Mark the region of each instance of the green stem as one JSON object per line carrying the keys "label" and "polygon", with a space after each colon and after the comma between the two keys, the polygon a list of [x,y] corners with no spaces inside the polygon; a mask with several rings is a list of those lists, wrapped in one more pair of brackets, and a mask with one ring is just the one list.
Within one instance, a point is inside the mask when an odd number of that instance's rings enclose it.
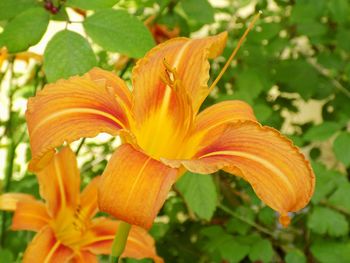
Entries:
{"label": "green stem", "polygon": [[[11,138],[11,142],[9,144],[7,152],[6,163],[7,164],[5,172],[5,176],[3,192],[7,192],[9,191],[11,182],[14,165],[15,152],[16,148],[15,144],[13,143]],[[4,245],[6,234],[5,236],[6,228],[6,223],[7,221],[6,212],[3,211],[2,214],[1,236],[0,242],[2,247]]]}
{"label": "green stem", "polygon": [[[13,98],[12,84],[13,70],[13,61],[9,61],[10,65],[8,69],[10,75],[9,82],[10,80],[10,85],[8,93],[9,101],[8,112],[9,110],[9,117],[7,121],[5,129],[5,133],[8,139],[8,144],[6,160],[5,176],[4,183],[3,192],[8,192],[10,188],[14,166],[15,152],[17,146],[13,139],[13,133],[12,120],[13,114],[12,110]],[[0,245],[3,246],[5,242],[6,234],[6,220],[7,222],[6,211],[1,213],[2,218],[1,229]]]}
{"label": "green stem", "polygon": [[121,221],[121,222],[118,229],[116,234],[112,245],[112,249],[110,259],[110,263],[118,263],[120,257],[124,251],[129,233],[130,229],[131,229],[131,225],[125,222]]}
{"label": "green stem", "polygon": [[320,203],[321,204],[325,206],[333,209],[341,213],[342,213],[347,216],[350,216],[350,212],[345,208],[331,204],[332,203],[327,202],[327,200],[321,200]]}
{"label": "green stem", "polygon": [[76,148],[75,154],[78,155],[86,139],[87,138],[83,138],[79,144],[77,150]]}
{"label": "green stem", "polygon": [[125,73],[126,73],[129,67],[133,64],[133,60],[131,59],[129,59],[123,69],[120,71],[119,76],[121,78],[123,78]]}
{"label": "green stem", "polygon": [[270,231],[270,230],[264,227],[259,225],[252,221],[248,220],[242,216],[237,213],[233,211],[229,208],[221,204],[217,206],[224,211],[230,215],[247,224],[255,228],[261,232],[267,235],[274,237],[274,236]]}

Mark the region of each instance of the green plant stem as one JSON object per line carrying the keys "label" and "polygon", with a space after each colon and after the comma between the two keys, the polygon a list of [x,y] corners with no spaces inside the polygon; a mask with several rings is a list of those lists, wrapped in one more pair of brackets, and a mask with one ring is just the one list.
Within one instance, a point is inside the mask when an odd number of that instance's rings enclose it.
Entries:
{"label": "green plant stem", "polygon": [[221,204],[217,206],[219,207],[219,208],[228,214],[249,225],[255,228],[259,231],[267,235],[274,237],[273,233],[268,229],[255,223],[255,222],[248,220],[242,216],[237,213],[233,211],[229,208]]}
{"label": "green plant stem", "polygon": [[314,68],[322,75],[326,78],[329,79],[333,86],[341,92],[347,97],[350,98],[350,91],[349,91],[337,80],[332,76],[330,74],[329,70],[323,67],[319,64],[311,59],[307,59],[305,58],[308,63]]}
{"label": "green plant stem", "polygon": [[320,203],[321,204],[325,206],[335,210],[347,216],[350,216],[350,212],[345,208],[334,205],[330,203],[326,200],[321,200]]}
{"label": "green plant stem", "polygon": [[[13,171],[14,166],[14,162],[16,146],[11,139],[11,141],[8,146],[6,161],[7,166],[6,167],[5,173],[4,192],[8,192],[10,188]],[[6,213],[4,210],[2,213],[1,238],[0,242],[2,247],[4,246],[6,235],[5,236],[7,218],[6,217]]]}
{"label": "green plant stem", "polygon": [[122,221],[120,224],[116,234],[112,245],[112,249],[110,259],[110,263],[118,263],[120,257],[124,251],[129,233],[130,229],[131,229],[131,225],[127,223]]}
{"label": "green plant stem", "polygon": [[83,138],[79,144],[75,152],[75,155],[78,155],[86,139],[87,138]]}
{"label": "green plant stem", "polygon": [[123,69],[120,71],[119,76],[121,78],[123,78],[124,74],[127,72],[128,68],[132,65],[133,61],[133,59],[128,59],[128,60]]}
{"label": "green plant stem", "polygon": [[[8,95],[9,99],[9,104],[8,109],[9,113],[9,117],[6,124],[5,133],[8,139],[8,143],[6,161],[5,175],[3,191],[8,192],[10,188],[12,177],[14,165],[15,153],[17,146],[13,139],[13,135],[12,118],[13,115],[12,110],[12,102],[13,96],[12,87],[13,65],[13,61],[9,61],[9,65],[8,69],[10,76],[9,78],[10,84]],[[5,235],[7,217],[6,219],[6,212],[1,213],[2,217],[1,232],[0,240],[0,244],[3,248],[5,242],[6,234]]]}

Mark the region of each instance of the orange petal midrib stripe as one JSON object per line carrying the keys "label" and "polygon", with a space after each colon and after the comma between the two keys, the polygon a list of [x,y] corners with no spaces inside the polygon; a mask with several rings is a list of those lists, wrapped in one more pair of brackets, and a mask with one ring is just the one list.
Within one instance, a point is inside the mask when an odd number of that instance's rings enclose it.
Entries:
{"label": "orange petal midrib stripe", "polygon": [[125,128],[125,127],[116,117],[111,114],[98,110],[94,109],[80,108],[73,108],[69,109],[61,110],[52,114],[51,114],[45,118],[42,118],[35,126],[31,131],[32,135],[36,133],[38,129],[46,123],[52,120],[52,119],[56,119],[61,117],[67,114],[76,113],[90,113],[103,116],[113,121],[120,126],[120,127]]}
{"label": "orange petal midrib stripe", "polygon": [[49,263],[53,255],[60,245],[61,244],[60,241],[56,241],[56,242],[49,252],[47,256],[45,258],[44,263]]}
{"label": "orange petal midrib stripe", "polygon": [[143,165],[136,176],[135,180],[134,180],[133,184],[128,192],[129,192],[127,199],[126,197],[124,208],[125,208],[124,210],[125,212],[129,204],[131,198],[133,194],[133,192],[140,179],[143,172],[148,164],[151,160],[151,157],[148,157],[145,161]]}
{"label": "orange petal midrib stripe", "polygon": [[65,208],[67,206],[66,193],[63,180],[62,181],[62,176],[61,172],[60,165],[57,158],[55,158],[54,161],[54,166],[57,177],[58,184],[60,193],[61,193],[60,197],[61,201],[61,209]]}
{"label": "orange petal midrib stripe", "polygon": [[[213,130],[215,128],[220,126],[221,125],[229,123],[236,122],[244,120],[243,118],[231,117],[218,122],[214,122],[216,123],[210,126],[209,127],[205,126],[205,123],[201,123],[201,125],[196,124],[198,125],[195,127],[195,131],[202,134],[202,135],[207,133],[209,131]],[[233,112],[236,113],[238,112]],[[202,127],[203,126],[205,127]]]}
{"label": "orange petal midrib stripe", "polygon": [[175,68],[176,69],[179,65],[182,58],[185,52],[188,47],[192,42],[192,40],[188,40],[187,43],[186,43],[181,47],[176,56],[173,63],[173,68]]}
{"label": "orange petal midrib stripe", "polygon": [[217,155],[228,155],[237,156],[249,159],[257,162],[262,165],[268,169],[273,171],[285,184],[293,196],[294,201],[296,201],[296,196],[293,187],[282,171],[277,167],[273,164],[255,155],[243,152],[235,151],[215,151],[217,152],[212,152],[201,156],[201,157],[198,158],[200,159]]}

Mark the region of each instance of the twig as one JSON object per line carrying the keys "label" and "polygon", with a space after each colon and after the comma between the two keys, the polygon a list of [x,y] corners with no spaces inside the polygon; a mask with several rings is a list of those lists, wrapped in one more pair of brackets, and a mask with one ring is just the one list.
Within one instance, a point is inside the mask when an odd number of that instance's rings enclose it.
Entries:
{"label": "twig", "polygon": [[349,98],[350,98],[350,91],[345,88],[340,82],[335,79],[329,74],[329,70],[326,69],[316,62],[309,58],[308,60],[307,58],[307,62],[312,66],[323,76],[329,79],[333,85],[335,87],[341,92]]}
{"label": "twig", "polygon": [[331,208],[347,216],[350,216],[350,212],[346,209],[342,207],[337,206],[330,203],[325,200],[322,200],[321,199],[320,204],[325,206],[329,208]]}
{"label": "twig", "polygon": [[75,152],[75,155],[78,155],[86,139],[87,138],[83,138],[79,144]]}
{"label": "twig", "polygon": [[275,235],[268,229],[255,223],[255,222],[249,220],[240,215],[229,208],[222,204],[219,204],[218,207],[219,208],[228,214],[241,221],[255,228],[259,231],[274,238],[275,238]]}

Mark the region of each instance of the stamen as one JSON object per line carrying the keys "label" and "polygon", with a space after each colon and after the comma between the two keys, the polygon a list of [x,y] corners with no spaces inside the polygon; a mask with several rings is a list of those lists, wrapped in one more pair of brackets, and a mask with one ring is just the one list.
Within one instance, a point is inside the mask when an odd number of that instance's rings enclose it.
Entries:
{"label": "stamen", "polygon": [[163,63],[166,69],[166,71],[165,69],[166,73],[168,76],[171,82],[174,82],[175,80],[176,69],[175,68],[171,68],[170,64],[167,62],[165,58],[164,57]]}
{"label": "stamen", "polygon": [[258,14],[255,15],[253,19],[250,23],[248,27],[245,31],[241,38],[240,38],[238,43],[236,47],[231,54],[229,58],[225,64],[221,71],[215,80],[214,80],[209,89],[209,93],[212,91],[223,75],[227,69],[237,53],[241,46],[243,42],[246,38],[248,34],[251,30],[256,22],[259,18],[262,13],[262,11],[259,11]]}
{"label": "stamen", "polygon": [[177,81],[178,81],[178,77],[177,73],[176,68],[172,68],[170,64],[167,62],[165,58],[164,57],[163,62],[165,69],[165,76],[161,76],[162,81],[171,88],[176,89]]}

